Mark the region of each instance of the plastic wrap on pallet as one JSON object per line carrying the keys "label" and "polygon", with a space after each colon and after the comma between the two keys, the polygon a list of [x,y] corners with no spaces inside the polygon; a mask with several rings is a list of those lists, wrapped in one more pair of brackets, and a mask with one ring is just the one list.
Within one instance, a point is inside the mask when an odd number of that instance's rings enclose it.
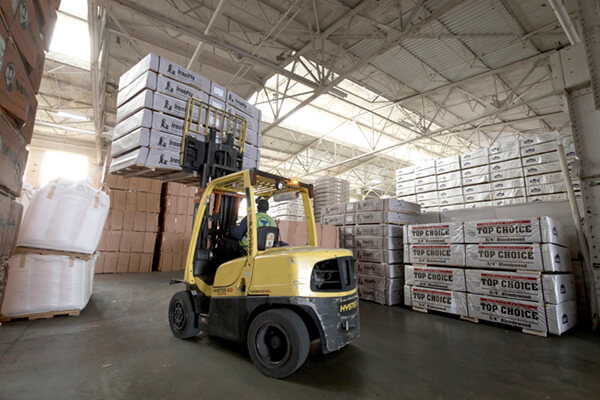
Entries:
{"label": "plastic wrap on pallet", "polygon": [[572,274],[544,274],[542,277],[544,300],[546,303],[557,304],[576,299],[575,283]]}
{"label": "plastic wrap on pallet", "polygon": [[372,236],[374,237],[364,236],[356,236],[354,239],[354,246],[358,248],[378,249],[387,250],[403,250],[403,241],[401,237],[380,237]]}
{"label": "plastic wrap on pallet", "polygon": [[355,250],[356,258],[360,261],[373,262],[377,263],[398,264],[403,262],[403,250],[388,250],[366,249],[359,248]]}
{"label": "plastic wrap on pallet", "polygon": [[564,182],[564,176],[562,172],[552,173],[546,174],[536,175],[525,178],[525,182],[527,186],[534,185],[543,185],[556,183],[560,183]]}
{"label": "plastic wrap on pallet", "polygon": [[534,175],[544,174],[556,172],[561,172],[561,167],[560,162],[556,161],[557,162],[551,162],[543,164],[535,165],[528,165],[523,167],[524,174],[526,177]]}
{"label": "plastic wrap on pallet", "polygon": [[469,186],[470,185],[475,185],[482,184],[490,182],[490,175],[491,174],[487,173],[486,174],[473,176],[466,177],[462,176],[462,184],[465,188]]}
{"label": "plastic wrap on pallet", "polygon": [[551,140],[553,141],[526,146],[521,147],[521,157],[525,157],[538,154],[551,152],[557,150],[557,147],[560,142],[557,140]]}
{"label": "plastic wrap on pallet", "polygon": [[465,203],[483,202],[487,202],[493,200],[493,193],[491,192],[482,192],[480,193],[464,194]]}
{"label": "plastic wrap on pallet", "polygon": [[511,188],[507,189],[495,190],[492,193],[493,200],[499,200],[509,198],[513,198],[524,197],[526,192],[524,187],[522,188]]}
{"label": "plastic wrap on pallet", "polygon": [[538,302],[542,301],[544,297],[543,293],[542,278],[541,272],[521,272],[469,269],[465,270],[467,290],[470,293]]}
{"label": "plastic wrap on pallet", "polygon": [[550,183],[538,185],[528,185],[526,190],[527,196],[533,196],[543,194],[553,194],[557,193],[566,192],[566,186],[564,182],[559,182],[557,183]]}
{"label": "plastic wrap on pallet", "polygon": [[516,188],[520,188],[525,187],[525,183],[524,178],[521,177],[499,181],[496,181],[491,184],[492,188],[494,191],[511,189]]}
{"label": "plastic wrap on pallet", "polygon": [[485,166],[481,166],[462,170],[462,175],[463,181],[467,178],[475,176],[483,175],[487,175],[490,173],[490,169],[489,165],[483,165]]}
{"label": "plastic wrap on pallet", "polygon": [[509,170],[519,168],[522,166],[521,159],[516,159],[512,160],[504,161],[493,164],[490,165],[490,173],[492,174],[499,171]]}
{"label": "plastic wrap on pallet", "polygon": [[92,293],[93,287],[94,266],[97,256],[93,254],[88,261],[78,258],[63,255],[37,254],[14,254],[9,260],[9,270],[7,283],[0,314],[7,316],[14,316],[37,313],[77,309],[81,310],[86,306]]}
{"label": "plastic wrap on pallet", "polygon": [[540,271],[544,270],[541,247],[538,243],[530,244],[522,244],[515,243],[511,244],[470,244],[466,245],[466,265],[470,267],[476,267],[506,269],[511,269]]}
{"label": "plastic wrap on pallet", "polygon": [[577,322],[577,305],[576,301],[572,300],[557,304],[546,304],[546,311],[548,330],[551,334],[560,335],[575,326]]}
{"label": "plastic wrap on pallet", "polygon": [[559,160],[557,152],[553,152],[549,153],[541,154],[523,157],[522,162],[523,166],[525,167],[533,165],[537,165],[544,164],[552,162],[556,162]]}
{"label": "plastic wrap on pallet", "polygon": [[469,293],[467,297],[468,301],[468,310],[469,316],[473,318],[515,326],[541,332],[547,332],[546,317],[546,312],[543,302],[535,302],[482,295],[473,294]]}
{"label": "plastic wrap on pallet", "polygon": [[382,223],[391,224],[410,224],[416,222],[416,216],[412,214],[403,213],[399,212],[387,211],[365,211],[361,212],[356,212],[356,224],[378,224]]}
{"label": "plastic wrap on pallet", "polygon": [[409,262],[413,264],[434,265],[461,266],[465,266],[465,246],[460,244],[441,245],[423,244],[411,244],[409,247]]}
{"label": "plastic wrap on pallet", "polygon": [[356,212],[369,211],[395,211],[404,213],[415,214],[420,214],[420,206],[417,204],[406,202],[398,199],[390,198],[384,199],[374,199],[361,201],[356,203]]}
{"label": "plastic wrap on pallet", "polygon": [[358,285],[361,287],[368,287],[376,289],[382,291],[396,291],[403,290],[404,280],[403,278],[399,278],[393,279],[385,277],[370,275],[365,275],[359,274],[357,277]]}
{"label": "plastic wrap on pallet", "polygon": [[411,302],[413,307],[415,307],[447,313],[465,316],[468,316],[467,303],[466,293],[437,289],[433,289],[417,287],[412,286],[411,289]]}
{"label": "plastic wrap on pallet", "polygon": [[464,236],[462,222],[446,222],[444,223],[418,224],[414,225],[410,225],[407,227],[408,239],[408,243],[424,243],[439,244],[462,243],[464,242]]}
{"label": "plastic wrap on pallet", "polygon": [[542,217],[511,219],[483,220],[475,221],[464,221],[465,243],[542,243],[553,243],[561,245],[566,245],[566,234],[561,226],[548,216]]}
{"label": "plastic wrap on pallet", "polygon": [[427,266],[419,266],[405,265],[405,283],[408,285],[422,287],[443,289],[462,292],[466,291],[465,277],[465,273],[464,269],[458,268],[433,267]]}
{"label": "plastic wrap on pallet", "polygon": [[357,264],[357,269],[358,273],[365,275],[370,275],[391,278],[404,278],[404,267],[400,264],[394,264],[378,263],[363,261],[358,261]]}
{"label": "plastic wrap on pallet", "polygon": [[491,174],[491,178],[492,182],[518,178],[525,176],[522,168],[517,168],[515,169],[511,169],[500,171],[496,171],[492,173]]}

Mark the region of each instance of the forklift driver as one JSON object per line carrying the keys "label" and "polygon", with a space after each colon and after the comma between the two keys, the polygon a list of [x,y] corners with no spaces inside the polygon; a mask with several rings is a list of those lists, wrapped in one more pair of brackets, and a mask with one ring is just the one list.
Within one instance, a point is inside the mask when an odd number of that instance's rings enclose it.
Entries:
{"label": "forklift driver", "polygon": [[[267,200],[263,198],[259,198],[256,202],[257,204],[257,210],[256,217],[257,227],[265,226],[270,227],[277,227],[275,221],[266,213],[269,208],[269,204]],[[232,229],[231,234],[232,238],[238,241],[239,248],[246,254],[248,249],[247,228],[247,217],[243,217],[241,223]]]}

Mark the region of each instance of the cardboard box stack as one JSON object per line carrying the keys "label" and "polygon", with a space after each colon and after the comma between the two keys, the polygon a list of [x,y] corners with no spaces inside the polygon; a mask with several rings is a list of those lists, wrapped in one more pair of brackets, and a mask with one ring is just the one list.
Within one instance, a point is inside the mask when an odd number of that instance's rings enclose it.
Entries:
{"label": "cardboard box stack", "polygon": [[[575,154],[572,136],[561,136],[556,132],[526,137],[517,140],[510,140],[497,143],[488,148],[482,148],[469,153],[448,157],[443,159],[426,161],[396,171],[396,194],[398,198],[408,201],[416,201],[422,206],[424,212],[442,212],[450,210],[556,200],[566,200],[566,190],[556,150],[558,143],[564,144],[567,159],[570,167],[574,165]],[[580,196],[580,182],[574,178],[573,185],[577,196]]]}
{"label": "cardboard box stack", "polygon": [[96,266],[96,273],[151,272],[152,268],[159,225],[159,215],[161,208],[161,189],[162,185],[160,181],[141,178],[124,178],[119,176],[107,175],[105,184],[109,187],[111,200],[109,213],[99,247],[100,256]]}
{"label": "cardboard box stack", "polygon": [[181,184],[175,183],[166,183],[162,196],[162,203],[160,219],[159,250],[158,271],[178,271],[183,270],[186,259],[192,232],[195,205],[194,201],[197,190],[196,187],[187,187]]}
{"label": "cardboard box stack", "polygon": [[4,77],[0,81],[0,140],[2,147],[0,154],[0,216],[0,302],[5,282],[7,261],[13,251],[22,211],[21,206],[14,201],[20,194],[28,153],[26,147],[31,141],[37,107],[36,95],[39,89],[45,57],[45,50],[48,50],[57,15],[58,0],[20,0],[18,1],[1,1],[0,6],[0,76]]}
{"label": "cardboard box stack", "polygon": [[435,310],[514,326],[544,334],[548,332],[558,335],[576,325],[577,311],[574,280],[571,271],[570,255],[563,229],[549,217],[508,220],[487,220],[414,225],[408,227],[408,237],[409,259],[412,265],[406,267],[406,291],[410,290],[412,295],[405,298],[405,303],[414,307]]}
{"label": "cardboard box stack", "polygon": [[302,198],[298,196],[288,200],[280,201],[274,201],[274,199],[269,199],[269,204],[270,202],[268,214],[273,218],[278,220],[295,221],[305,221],[305,215]]}
{"label": "cardboard box stack", "polygon": [[331,177],[325,177],[317,180],[314,184],[314,199],[313,201],[315,218],[316,222],[320,222],[327,223],[321,220],[325,214],[325,208],[329,206],[344,204],[349,202],[349,182],[342,179]]}
{"label": "cardboard box stack", "polygon": [[[244,148],[243,169],[257,167],[259,163],[262,135],[260,122],[261,116],[260,110],[239,96],[195,72],[186,69],[152,52],[120,77],[117,101],[117,124],[114,130],[111,151],[112,161],[110,165],[110,173],[123,174],[130,171],[145,171],[142,176],[155,177],[181,170],[179,159],[187,101],[191,96],[215,108],[244,118],[247,122],[246,141]],[[211,113],[207,124],[204,109],[202,120],[203,125],[214,126],[219,125],[220,118]],[[189,133],[200,141],[206,141],[206,136]],[[198,118],[197,110],[194,110],[194,118]]]}
{"label": "cardboard box stack", "polygon": [[357,276],[360,299],[374,301],[381,304],[392,305],[401,303],[403,298],[404,277],[403,268],[403,225],[413,223],[420,212],[420,205],[395,199],[373,199],[359,202],[327,207],[325,220],[341,226],[341,247],[353,249],[354,256],[357,261]]}

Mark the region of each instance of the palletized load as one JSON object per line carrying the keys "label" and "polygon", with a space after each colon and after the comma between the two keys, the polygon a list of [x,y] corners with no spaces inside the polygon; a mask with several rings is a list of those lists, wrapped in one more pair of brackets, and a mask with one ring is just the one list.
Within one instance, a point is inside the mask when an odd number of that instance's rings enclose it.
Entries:
{"label": "palletized load", "polygon": [[36,193],[23,218],[17,241],[17,246],[59,250],[57,251],[93,254],[97,249],[108,213],[110,200],[108,194],[94,188],[88,182],[74,182],[64,179],[58,179],[48,184]]}
{"label": "palletized load", "polygon": [[416,287],[411,287],[411,297],[410,302],[413,307],[424,309],[437,311],[464,316],[468,316],[466,293],[445,290]]}
{"label": "palletized load", "polygon": [[446,223],[435,223],[425,224],[409,225],[407,229],[408,237],[408,243],[426,243],[437,244],[464,243],[463,225],[462,222],[448,222]]}
{"label": "palletized load", "polygon": [[355,252],[355,256],[359,261],[363,261],[379,263],[397,264],[403,262],[403,250],[384,250],[370,249],[358,248]]}
{"label": "palletized load", "polygon": [[377,276],[391,278],[404,278],[404,268],[401,264],[397,264],[377,263],[365,261],[358,261],[356,265],[357,265],[357,271],[359,274]]}
{"label": "palletized load", "polygon": [[547,243],[542,244],[536,243],[521,244],[517,243],[509,244],[470,244],[466,245],[466,265],[470,267],[477,267],[507,269],[529,270],[553,272],[569,272],[571,267],[569,250],[564,247]]}
{"label": "palletized load", "polygon": [[357,212],[364,211],[395,211],[412,214],[416,215],[420,213],[420,206],[416,204],[397,199],[391,198],[384,199],[373,199],[357,202],[356,209]]}
{"label": "palletized load", "polygon": [[404,230],[402,226],[390,224],[377,224],[373,225],[356,225],[354,233],[357,236],[370,236],[393,237],[398,237],[403,238],[403,234]]}
{"label": "palletized load", "polygon": [[470,317],[488,321],[501,323],[540,332],[547,332],[546,311],[543,302],[536,302],[521,300],[503,298],[469,293],[467,296],[468,304],[468,312]]}
{"label": "palletized load", "polygon": [[377,249],[388,250],[403,250],[403,241],[402,237],[386,237],[366,236],[362,236],[356,235],[354,238],[354,246],[361,248]]}
{"label": "palletized load", "polygon": [[466,291],[465,278],[465,273],[464,269],[454,268],[419,266],[405,265],[405,284],[412,286],[443,289],[462,292]]}
{"label": "palletized load", "polygon": [[516,272],[506,271],[472,270],[465,270],[467,286],[467,291],[470,293],[532,301],[544,301],[548,303],[556,304],[574,299],[575,297],[575,288],[572,274],[545,274],[543,275],[539,272]]}
{"label": "palletized load", "polygon": [[577,324],[577,306],[576,301],[572,300],[557,304],[545,304],[548,330],[551,334],[560,335]]}
{"label": "palletized load", "polygon": [[357,211],[356,214],[356,224],[413,224],[416,220],[416,215],[402,212],[390,211]]}
{"label": "palletized load", "polygon": [[465,265],[465,246],[461,244],[438,245],[424,244],[412,244],[408,246],[408,261],[412,264],[434,265],[463,266]]}
{"label": "palletized load", "polygon": [[367,286],[359,286],[358,290],[359,298],[365,300],[372,301],[380,304],[391,305],[401,304],[403,300],[404,293],[403,292],[403,286],[391,291],[384,291],[380,290]]}
{"label": "palletized load", "polygon": [[92,293],[94,266],[97,257],[93,254],[87,261],[82,259],[63,255],[39,254],[29,253],[13,255],[9,261],[9,267],[8,280],[0,314],[7,316],[15,316],[28,314],[67,310],[81,310],[86,306]]}
{"label": "palletized load", "polygon": [[393,292],[394,291],[403,290],[404,279],[400,278],[396,278],[392,279],[389,278],[371,275],[366,275],[358,274],[357,279],[359,287],[369,287],[381,291]]}
{"label": "palletized load", "polygon": [[549,217],[537,217],[533,218],[501,219],[494,220],[464,221],[465,243],[513,243],[517,242],[526,243],[553,243],[565,246],[566,242],[565,233],[560,225]]}

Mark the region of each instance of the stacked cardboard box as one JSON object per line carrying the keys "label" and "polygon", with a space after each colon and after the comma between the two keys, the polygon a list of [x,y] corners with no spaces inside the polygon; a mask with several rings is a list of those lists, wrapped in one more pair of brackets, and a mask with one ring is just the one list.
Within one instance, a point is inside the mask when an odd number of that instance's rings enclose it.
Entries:
{"label": "stacked cardboard box", "polygon": [[404,278],[403,269],[403,225],[413,223],[420,212],[420,207],[416,204],[394,199],[373,199],[354,203],[350,203],[327,207],[325,220],[341,226],[341,247],[352,249],[357,262],[357,279],[360,298],[388,305],[401,304],[403,297]]}
{"label": "stacked cardboard box", "polygon": [[[124,174],[133,170],[144,171],[142,176],[155,177],[181,170],[179,152],[180,154],[187,100],[192,97],[210,106],[213,111],[203,108],[194,109],[193,118],[197,122],[201,111],[202,119],[201,124],[205,127],[213,126],[220,127],[222,112],[227,112],[242,118],[247,122],[246,137],[242,169],[257,167],[260,159],[261,131],[260,123],[261,115],[260,111],[245,100],[199,74],[184,68],[177,64],[155,54],[150,53],[120,77],[117,101],[117,124],[114,130],[111,154],[113,158],[110,167],[110,173]],[[191,132],[190,135],[201,141],[205,141],[207,136]],[[237,118],[236,129],[240,130],[241,122]],[[222,128],[234,130],[233,124]],[[191,129],[198,128],[192,124]]]}
{"label": "stacked cardboard box", "polygon": [[162,194],[161,220],[160,225],[158,271],[178,271],[183,270],[186,259],[192,232],[195,205],[194,201],[197,189],[194,187],[187,187],[181,184],[175,183],[167,183]]}
{"label": "stacked cardboard box", "polygon": [[347,203],[349,200],[349,182],[342,179],[331,177],[325,177],[327,178],[318,179],[314,185],[314,213],[316,222],[320,222],[327,223],[321,220],[325,214],[325,207]]}
{"label": "stacked cardboard box", "polygon": [[269,202],[270,204],[268,214],[273,218],[278,220],[297,221],[305,221],[305,215],[303,203],[302,198],[298,196],[288,200],[280,201],[274,201],[274,199],[270,199]]}
{"label": "stacked cardboard box", "polygon": [[[417,201],[425,212],[440,212],[458,209],[515,204],[566,199],[566,189],[556,151],[559,142],[564,145],[569,166],[573,166],[575,154],[572,136],[561,136],[555,133],[524,137],[519,140],[510,140],[497,143],[488,148],[482,148],[469,153],[448,157],[443,159],[426,161],[396,171],[396,194],[398,198],[408,201]],[[573,185],[579,197],[580,184],[575,178]]]}
{"label": "stacked cardboard box", "polygon": [[406,266],[406,283],[413,296],[406,296],[405,303],[414,307],[436,310],[515,326],[534,331],[559,335],[576,324],[575,284],[571,270],[570,254],[566,242],[563,228],[549,217],[501,220],[472,221],[414,225],[408,227],[408,244],[411,266]]}
{"label": "stacked cardboard box", "polygon": [[39,90],[45,57],[45,50],[48,50],[57,15],[58,1],[44,0],[21,0],[19,1],[1,1],[0,6],[0,76],[4,77],[0,81],[0,140],[2,147],[0,155],[0,301],[1,301],[6,274],[7,259],[12,253],[14,246],[22,208],[14,200],[20,196],[24,171],[28,153],[26,147],[31,141],[37,107],[36,94]]}
{"label": "stacked cardboard box", "polygon": [[[308,238],[307,223],[304,221],[278,220],[276,221],[279,230],[280,240],[286,243],[290,246],[304,246],[308,244]],[[317,235],[317,246],[323,248],[330,249],[339,248],[339,228],[336,226],[317,223],[315,227]]]}
{"label": "stacked cardboard box", "polygon": [[160,207],[161,181],[139,178],[131,178],[127,179],[119,176],[107,175],[105,184],[109,187],[111,200],[109,213],[99,248],[100,255],[94,272],[101,273],[148,272],[152,271],[153,260],[158,231]]}

